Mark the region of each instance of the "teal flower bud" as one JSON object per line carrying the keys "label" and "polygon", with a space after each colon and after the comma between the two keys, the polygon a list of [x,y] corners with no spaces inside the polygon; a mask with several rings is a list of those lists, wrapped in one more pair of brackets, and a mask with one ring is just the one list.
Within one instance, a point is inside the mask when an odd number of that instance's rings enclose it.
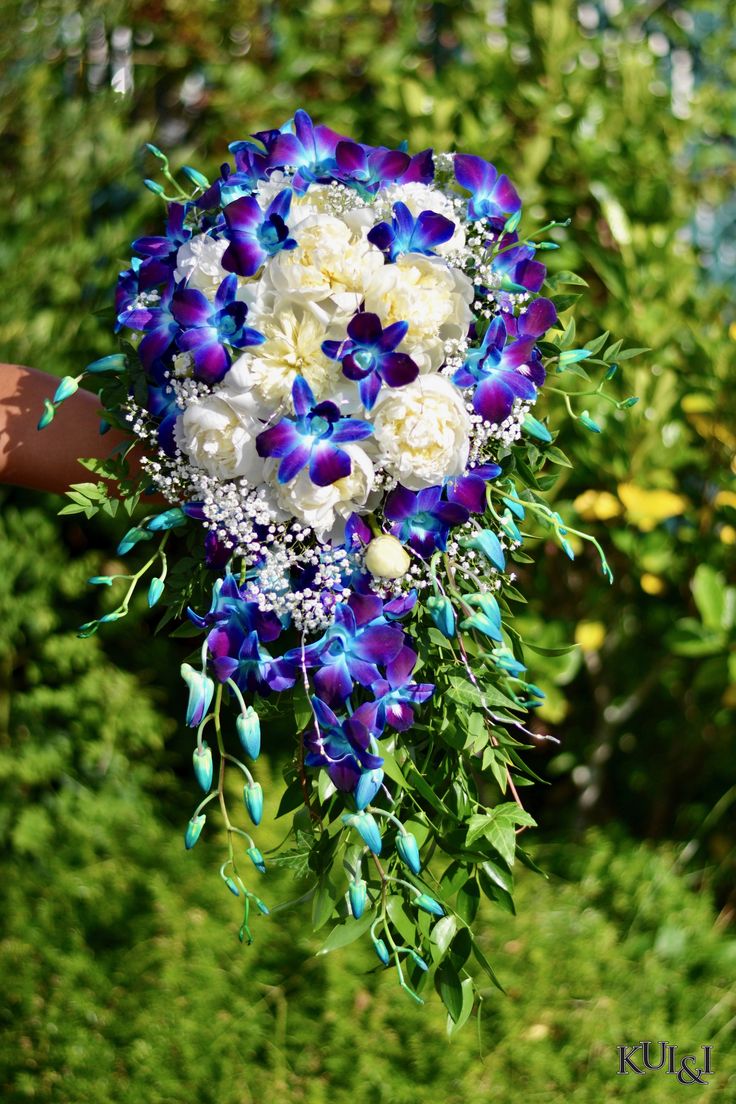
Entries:
{"label": "teal flower bud", "polygon": [[363,810],[373,799],[378,791],[383,781],[384,773],[381,768],[375,768],[362,772],[359,779],[354,792],[354,798],[356,806],[359,810]]}
{"label": "teal flower bud", "polygon": [[601,433],[601,427],[589,416],[589,412],[586,410],[581,413],[578,417],[578,419],[585,428],[592,432]]}
{"label": "teal flower bud", "polygon": [[147,529],[153,532],[157,532],[177,527],[185,524],[187,519],[183,510],[177,507],[167,510],[153,518],[147,524]]}
{"label": "teal flower bud", "polygon": [[421,870],[421,863],[418,845],[416,839],[413,834],[408,832],[397,835],[396,845],[397,851],[401,859],[411,871],[417,876]]}
{"label": "teal flower bud", "polygon": [[535,684],[527,683],[526,687],[529,693],[540,700],[544,700],[546,696],[544,691]]}
{"label": "teal flower bud", "polygon": [[349,883],[348,891],[351,913],[356,920],[361,918],[365,910],[367,899],[367,886],[365,881],[361,878],[357,878]]}
{"label": "teal flower bud", "polygon": [[70,397],[78,390],[78,382],[76,378],[69,376],[64,376],[60,382],[54,395],[53,402],[58,404]]}
{"label": "teal flower bud", "polygon": [[104,419],[101,419],[99,425],[99,435],[105,435],[112,428],[110,422]]}
{"label": "teal flower bud", "polygon": [[109,576],[92,576],[87,581],[89,585],[102,585],[111,586],[113,582],[113,578]]}
{"label": "teal flower bud", "polygon": [[526,515],[524,506],[519,502],[512,498],[502,496],[502,500],[509,511],[518,519],[523,521]]}
{"label": "teal flower bud", "polygon": [[619,365],[616,363],[612,363],[608,369],[605,375],[604,379],[607,381],[613,379],[619,369]]}
{"label": "teal flower bud", "polygon": [[385,966],[389,965],[390,958],[388,949],[383,939],[373,937],[373,943],[374,949],[378,957]]}
{"label": "teal flower bud", "polygon": [[83,639],[90,637],[97,631],[98,625],[98,621],[93,621],[81,624],[77,631],[77,637]]}
{"label": "teal flower bud", "polygon": [[521,543],[523,538],[521,532],[510,514],[506,513],[501,519],[500,524],[501,528],[504,533],[510,540]]}
{"label": "teal flower bud", "polygon": [[90,374],[99,374],[109,372],[118,372],[123,370],[126,365],[126,356],[123,354],[112,354],[96,360],[87,365],[83,372]]}
{"label": "teal flower bud", "polygon": [[189,696],[186,715],[186,724],[190,727],[196,727],[200,724],[208,709],[214,693],[214,682],[203,672],[198,671],[187,663],[183,663],[180,669],[181,675],[189,689]]}
{"label": "teal flower bud", "polygon": [[631,396],[621,402],[620,407],[622,409],[627,409],[632,407],[636,405],[639,401],[639,396]]}
{"label": "teal flower bud", "polygon": [[249,782],[244,786],[243,797],[245,806],[252,821],[256,826],[261,822],[263,811],[263,794],[261,785],[257,782]]}
{"label": "teal flower bud", "polygon": [[409,954],[412,959],[419,968],[426,972],[429,968],[427,964],[421,956],[413,949],[409,949]]}
{"label": "teal flower bud", "polygon": [[544,241],[542,242],[536,243],[536,248],[541,251],[546,251],[559,249],[560,245],[557,243],[549,241]]}
{"label": "teal flower bud", "polygon": [[499,571],[503,571],[505,567],[505,557],[498,536],[488,528],[475,534],[471,539],[462,541],[463,547],[476,549],[480,550]]}
{"label": "teal flower bud", "polygon": [[234,896],[239,897],[240,895],[239,889],[234,881],[231,877],[224,877],[225,884],[229,890]]}
{"label": "teal flower bud", "polygon": [[125,534],[118,545],[117,552],[120,555],[124,555],[132,549],[138,542],[152,540],[152,534],[139,527],[133,527]]}
{"label": "teal flower bud", "polygon": [[259,911],[264,915],[270,915],[270,910],[262,900],[255,895],[253,898]]}
{"label": "teal flower bud", "polygon": [[434,623],[443,635],[449,639],[455,635],[456,627],[456,616],[451,601],[444,595],[439,596],[433,595],[426,600],[427,608]]}
{"label": "teal flower bud", "polygon": [[440,917],[445,915],[444,908],[433,898],[425,893],[421,893],[415,899],[414,903],[417,907],[430,914]]}
{"label": "teal flower bud", "polygon": [[156,181],[146,178],[143,182],[146,188],[147,188],[153,193],[159,196],[164,196],[164,188],[159,184]]}
{"label": "teal flower bud", "polygon": [[256,868],[261,873],[266,873],[266,867],[264,859],[260,851],[257,847],[253,846],[247,849],[247,854]]}
{"label": "teal flower bud", "polygon": [[[508,217],[504,226],[504,230],[512,234],[518,227],[520,223],[522,215],[521,208]],[[526,291],[525,287],[523,290]]]}
{"label": "teal flower bud", "polygon": [[514,677],[520,677],[527,668],[518,661],[510,652],[502,652],[494,655],[494,659],[496,666]]}
{"label": "teal flower bud", "polygon": [[553,440],[550,432],[544,424],[528,413],[524,419],[523,426],[530,435],[543,443],[549,443]]}
{"label": "teal flower bud", "polygon": [[501,289],[506,292],[519,294],[523,293],[527,293],[527,290],[524,286],[514,282],[511,278],[504,274],[501,279]]}
{"label": "teal flower bud", "polygon": [[159,148],[152,143],[146,142],[146,147],[153,155],[162,160],[167,160],[166,156],[162,152]]}
{"label": "teal flower bud", "polygon": [[236,720],[237,734],[244,749],[250,758],[256,760],[260,754],[261,744],[261,732],[259,715],[252,706],[248,706],[245,713],[241,713]]}
{"label": "teal flower bud", "polygon": [[591,351],[587,349],[572,349],[561,352],[559,358],[559,364],[560,368],[564,368],[572,364],[578,363],[586,359],[592,355]]}
{"label": "teal flower bud", "polygon": [[51,400],[47,399],[44,402],[44,411],[39,420],[36,429],[41,430],[47,427],[53,420],[55,413],[55,408]]}
{"label": "teal flower bud", "polygon": [[203,190],[209,188],[209,181],[205,175],[190,166],[186,165],[181,167],[181,172],[196,186],[202,188]]}
{"label": "teal flower bud", "polygon": [[566,554],[571,560],[575,560],[575,554],[571,544],[564,538],[560,538],[560,542],[561,546]]}
{"label": "teal flower bud", "polygon": [[361,811],[356,814],[347,814],[342,817],[343,823],[351,827],[355,828],[369,849],[376,855],[380,855],[382,847],[382,839],[376,822],[372,814]]}
{"label": "teal flower bud", "polygon": [[155,578],[151,579],[148,592],[148,605],[150,609],[159,601],[164,591],[164,581],[160,578]]}
{"label": "teal flower bud", "polygon": [[202,789],[205,793],[209,792],[211,788],[213,779],[213,766],[211,749],[204,740],[201,747],[195,747],[193,754],[193,765],[195,776]]}
{"label": "teal flower bud", "polygon": [[126,616],[126,611],[122,609],[117,609],[102,616],[98,619],[100,623],[114,622]]}
{"label": "teal flower bud", "polygon": [[188,823],[185,835],[185,846],[187,850],[192,849],[198,840],[206,820],[205,813],[192,817]]}

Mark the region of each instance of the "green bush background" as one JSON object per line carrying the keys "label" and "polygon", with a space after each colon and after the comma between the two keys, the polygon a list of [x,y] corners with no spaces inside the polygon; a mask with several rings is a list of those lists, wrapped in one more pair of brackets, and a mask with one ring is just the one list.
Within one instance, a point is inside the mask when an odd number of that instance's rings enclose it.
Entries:
{"label": "green bush background", "polygon": [[[629,416],[592,410],[604,428],[598,437],[569,424],[551,396],[543,398],[575,463],[552,492],[562,513],[585,523],[609,548],[617,582],[609,588],[584,550],[572,565],[550,544],[521,581],[530,602],[520,621],[538,643],[580,643],[572,658],[539,661],[533,674],[549,695],[538,723],[562,740],[559,750],[533,753],[531,765],[551,781],[529,798],[542,824],[536,854],[551,878],[520,877],[517,915],[483,913],[483,943],[509,993],[486,992],[479,1023],[447,1044],[442,1009],[411,1007],[362,946],[324,957],[299,905],[258,923],[255,947],[239,947],[237,907],[216,879],[218,841],[211,836],[185,856],[180,835],[195,796],[177,676],[182,647],[154,637],[144,608],[103,636],[80,642],[73,631],[106,599],[84,585],[110,558],[116,528],[57,520],[57,500],[7,491],[0,523],[0,847],[5,902],[0,923],[0,1080],[3,1101],[123,1102],[386,1101],[576,1100],[671,1099],[672,1077],[617,1078],[615,1046],[645,1038],[675,1042],[687,1053],[713,1042],[715,1075],[708,1088],[676,1086],[676,1091],[718,1101],[736,1098],[733,912],[736,696],[736,591],[727,582],[736,544],[734,373],[734,3],[538,2],[393,3],[389,0],[302,0],[301,4],[170,0],[127,4],[5,0],[0,58],[2,136],[0,349],[4,358],[63,374],[110,350],[110,288],[132,238],[156,223],[161,211],[139,182],[152,171],[146,140],[210,173],[225,158],[227,141],[279,123],[305,104],[314,117],[366,141],[461,148],[488,156],[515,178],[531,221],[572,218],[549,265],[581,272],[590,285],[577,312],[583,341],[605,330],[652,351],[622,365],[620,393],[642,397]],[[109,90],[126,35],[131,29],[133,87],[124,96]],[[304,888],[278,869],[264,891],[270,904],[296,897]],[[276,808],[284,746],[269,755],[271,814]],[[263,832],[267,847],[279,842],[279,822]]]}

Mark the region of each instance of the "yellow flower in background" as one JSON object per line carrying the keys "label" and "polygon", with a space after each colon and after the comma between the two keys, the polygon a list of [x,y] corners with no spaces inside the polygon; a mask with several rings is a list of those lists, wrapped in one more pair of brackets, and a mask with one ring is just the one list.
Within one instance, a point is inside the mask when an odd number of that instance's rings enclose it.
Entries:
{"label": "yellow flower in background", "polygon": [[688,500],[683,496],[667,490],[647,490],[632,483],[623,483],[618,485],[618,494],[626,510],[627,519],[645,533],[653,530],[660,522],[683,514],[689,505]]}
{"label": "yellow flower in background", "polygon": [[597,491],[589,488],[575,499],[573,505],[579,516],[584,520],[599,520],[604,521],[619,516],[623,511],[622,505],[614,495],[607,491]]}
{"label": "yellow flower in background", "polygon": [[640,584],[643,591],[649,595],[656,596],[664,592],[666,585],[663,579],[656,575],[648,572],[641,575]]}
{"label": "yellow flower in background", "polygon": [[725,506],[730,506],[736,508],[736,493],[730,491],[722,490],[717,493],[714,499],[714,506],[717,508]]}
{"label": "yellow flower in background", "polygon": [[580,621],[576,627],[574,639],[576,644],[580,646],[584,651],[593,652],[599,651],[605,640],[606,631],[605,626],[601,621]]}

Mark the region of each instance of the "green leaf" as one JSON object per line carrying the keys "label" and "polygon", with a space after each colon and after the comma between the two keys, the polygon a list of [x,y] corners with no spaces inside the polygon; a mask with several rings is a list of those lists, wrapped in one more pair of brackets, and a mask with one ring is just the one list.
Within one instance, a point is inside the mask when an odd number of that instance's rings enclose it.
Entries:
{"label": "green leaf", "polygon": [[571,468],[574,467],[572,463],[562,450],[554,446],[551,446],[544,450],[544,458],[560,466]]}
{"label": "green leaf", "polygon": [[578,649],[579,645],[573,644],[556,647],[546,647],[535,644],[525,639],[522,646],[540,655],[550,657],[556,657],[565,655]]}
{"label": "green leaf", "polygon": [[477,939],[473,936],[471,931],[471,936],[473,940],[473,953],[476,959],[491,981],[502,993],[506,992],[503,986],[500,982],[493,968],[485,955],[479,945]]}
{"label": "green leaf", "polygon": [[275,820],[298,808],[304,804],[304,798],[302,788],[298,779],[294,779],[289,784],[283,793],[277,810]]}
{"label": "green leaf", "polygon": [[[444,957],[457,931],[457,921],[454,915],[447,915],[439,919],[432,929],[430,936],[430,941],[433,947],[433,958],[438,959]],[[437,954],[434,953],[434,947],[437,951]]]}
{"label": "green leaf", "polygon": [[706,628],[716,630],[724,628],[725,592],[725,579],[709,564],[701,563],[696,570],[691,584],[694,600]]}
{"label": "green leaf", "polygon": [[480,901],[480,890],[477,882],[474,878],[470,878],[460,890],[457,895],[456,904],[456,910],[458,914],[466,923],[471,924],[474,920],[477,913]]}
{"label": "green leaf", "polygon": [[457,972],[449,962],[443,961],[436,971],[435,978],[435,987],[452,1020],[457,1024],[463,1008],[463,992],[461,982]]}
{"label": "green leaf", "polygon": [[327,876],[322,876],[319,881],[312,903],[312,920],[313,930],[316,931],[324,925],[330,917],[334,909],[336,902],[342,894],[334,889]]}
{"label": "green leaf", "polygon": [[618,353],[616,359],[620,361],[628,360],[647,352],[651,351],[651,348],[647,347],[637,347],[623,350]]}
{"label": "green leaf", "polygon": [[402,897],[395,894],[388,899],[387,912],[390,920],[403,940],[410,946],[414,946],[417,941],[415,917],[409,915]]}
{"label": "green leaf", "polygon": [[367,932],[374,919],[373,911],[369,910],[358,920],[350,919],[334,927],[320,949],[316,952],[318,956],[327,954],[333,951],[347,946],[354,942]]}
{"label": "green leaf", "polygon": [[598,337],[586,343],[585,348],[589,350],[590,354],[594,356],[600,352],[604,345],[610,334],[610,331],[607,331]]}
{"label": "green leaf", "polygon": [[516,835],[515,828],[519,825],[534,826],[536,822],[527,811],[520,808],[516,803],[508,802],[497,806],[489,814],[475,814],[468,823],[466,846],[470,847],[478,839],[485,838],[509,865],[513,865],[516,845]]}
{"label": "green leaf", "polygon": [[469,977],[462,980],[461,985],[461,991],[462,995],[460,1011],[456,1019],[453,1021],[452,1015],[448,1016],[447,1025],[447,1034],[450,1038],[464,1026],[471,1014],[474,1003],[474,983],[472,978]]}

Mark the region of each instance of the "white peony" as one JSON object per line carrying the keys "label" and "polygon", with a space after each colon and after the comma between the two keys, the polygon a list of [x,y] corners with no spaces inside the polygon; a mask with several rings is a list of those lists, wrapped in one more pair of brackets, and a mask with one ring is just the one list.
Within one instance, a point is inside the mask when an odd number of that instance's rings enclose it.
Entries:
{"label": "white peony", "polygon": [[352,512],[365,512],[375,477],[373,466],[366,452],[357,444],[347,444],[340,447],[350,455],[352,467],[349,475],[326,487],[316,486],[311,480],[307,469],[303,469],[292,481],[284,485],[276,483],[276,464],[273,465],[273,483],[279,507],[287,513],[313,528],[320,538],[334,534],[336,526],[344,527],[344,522]]}
{"label": "white peony", "polygon": [[416,490],[441,483],[443,479],[460,475],[466,469],[469,447],[470,419],[461,393],[447,377],[433,374],[420,376],[413,382],[401,388],[383,388],[372,414],[375,438],[383,453],[382,460],[389,473],[408,489]]}
{"label": "white peony", "polygon": [[177,250],[177,266],[174,272],[174,276],[177,282],[186,281],[187,287],[203,292],[212,301],[220,285],[228,274],[221,264],[222,257],[229,243],[224,239],[214,239],[206,234],[200,234],[194,236]]}
{"label": "white peony", "polygon": [[470,307],[473,297],[473,285],[466,276],[439,258],[410,253],[399,256],[395,263],[386,265],[372,273],[365,286],[365,309],[380,316],[384,326],[399,321],[407,321],[410,328],[400,348],[414,358],[423,372],[440,368],[445,358],[445,341],[465,339],[472,317]]}
{"label": "white peony", "polygon": [[454,234],[448,241],[435,247],[435,252],[441,256],[464,249],[466,238],[461,216],[455,207],[452,199],[432,186],[418,182],[411,182],[402,184],[391,184],[379,193],[375,211],[382,219],[390,220],[393,212],[393,205],[398,202],[404,203],[415,218],[423,211],[432,211],[440,214],[454,222],[456,227]]}
{"label": "white peony", "polygon": [[255,438],[264,426],[254,415],[252,402],[247,399],[238,400],[221,391],[205,396],[199,401],[190,403],[177,420],[175,430],[175,441],[194,466],[221,480],[243,477],[253,484],[262,483],[263,461],[256,453]]}
{"label": "white peony", "polygon": [[290,229],[298,244],[294,250],[282,250],[274,256],[265,269],[264,280],[279,294],[306,305],[325,323],[332,321],[347,321],[358,308],[362,300],[365,281],[385,267],[382,252],[364,238],[355,234],[341,218],[321,213],[310,216]]}
{"label": "white peony", "polygon": [[[259,314],[253,311],[248,321],[267,337],[265,342],[242,355],[232,366],[224,382],[224,390],[236,395],[251,391],[258,403],[260,412],[267,417],[284,405],[291,408],[291,388],[297,373],[306,379],[318,400],[330,399],[344,408],[358,409],[359,403],[357,387],[343,375],[340,363],[324,356],[321,347],[323,341],[331,335],[322,322],[302,304],[284,299],[274,300],[270,313]],[[334,334],[339,338],[345,334],[343,329]]]}

